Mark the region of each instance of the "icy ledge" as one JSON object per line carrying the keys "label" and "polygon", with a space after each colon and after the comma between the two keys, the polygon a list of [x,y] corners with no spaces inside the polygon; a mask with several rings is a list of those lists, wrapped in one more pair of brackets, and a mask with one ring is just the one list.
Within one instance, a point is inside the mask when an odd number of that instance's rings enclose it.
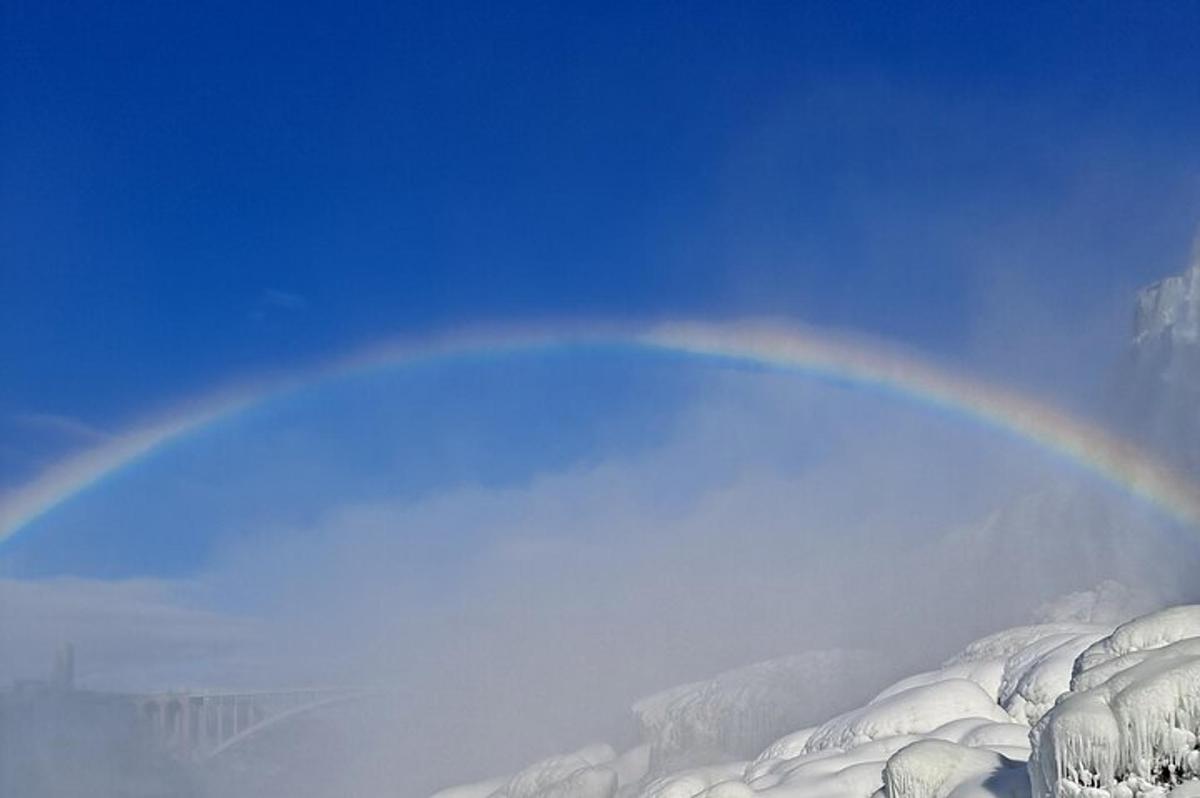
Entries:
{"label": "icy ledge", "polygon": [[1152,798],[1170,793],[1177,798],[1197,792],[1200,775],[1200,748],[1196,745],[1200,729],[1200,605],[1173,608],[1130,621],[1084,651],[1076,660],[1070,691],[1059,697],[1053,709],[1040,720],[1030,736],[1034,747],[1029,768],[1034,796],[1105,798]]}

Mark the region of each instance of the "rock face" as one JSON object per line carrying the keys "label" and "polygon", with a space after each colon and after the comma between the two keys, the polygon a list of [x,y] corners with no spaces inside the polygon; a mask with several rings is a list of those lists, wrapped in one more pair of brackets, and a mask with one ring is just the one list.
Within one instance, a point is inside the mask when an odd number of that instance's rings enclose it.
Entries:
{"label": "rock face", "polygon": [[1184,273],[1164,279],[1141,290],[1137,295],[1133,335],[1126,375],[1120,380],[1125,397],[1123,410],[1130,425],[1154,447],[1195,473],[1200,473],[1200,249],[1198,245],[1192,264]]}

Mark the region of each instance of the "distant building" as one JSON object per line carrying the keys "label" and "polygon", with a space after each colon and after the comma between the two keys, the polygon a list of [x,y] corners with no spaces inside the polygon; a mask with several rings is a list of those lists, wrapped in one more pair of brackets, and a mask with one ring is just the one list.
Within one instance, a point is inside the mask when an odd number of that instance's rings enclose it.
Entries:
{"label": "distant building", "polygon": [[57,651],[49,680],[19,680],[8,690],[0,692],[0,796],[75,798],[188,798],[195,795],[186,772],[153,745],[140,718],[132,696],[75,689],[75,649],[68,643]]}

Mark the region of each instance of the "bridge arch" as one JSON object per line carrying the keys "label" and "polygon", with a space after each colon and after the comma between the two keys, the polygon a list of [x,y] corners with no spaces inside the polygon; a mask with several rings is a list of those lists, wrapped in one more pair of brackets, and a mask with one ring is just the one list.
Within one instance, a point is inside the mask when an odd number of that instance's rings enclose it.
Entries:
{"label": "bridge arch", "polygon": [[275,727],[327,707],[367,697],[380,691],[355,688],[327,688],[284,691],[269,691],[238,693],[213,692],[191,693],[173,693],[146,697],[139,701],[139,715],[149,734],[165,749],[178,758],[196,762],[207,761]]}
{"label": "bridge arch", "polygon": [[363,699],[371,695],[373,691],[348,691],[342,694],[325,696],[287,709],[246,726],[205,754],[201,759],[210,760],[255,738],[272,729],[304,716],[328,707]]}

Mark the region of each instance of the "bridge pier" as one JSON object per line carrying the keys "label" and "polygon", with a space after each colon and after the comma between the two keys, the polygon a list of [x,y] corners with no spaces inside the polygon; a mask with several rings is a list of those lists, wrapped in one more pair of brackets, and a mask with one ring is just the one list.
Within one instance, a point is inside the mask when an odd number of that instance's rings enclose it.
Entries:
{"label": "bridge pier", "polygon": [[315,710],[327,705],[364,696],[365,691],[352,689],[269,691],[250,693],[168,693],[133,697],[139,718],[147,732],[162,749],[181,759],[197,761],[214,756],[240,740],[293,716]]}

